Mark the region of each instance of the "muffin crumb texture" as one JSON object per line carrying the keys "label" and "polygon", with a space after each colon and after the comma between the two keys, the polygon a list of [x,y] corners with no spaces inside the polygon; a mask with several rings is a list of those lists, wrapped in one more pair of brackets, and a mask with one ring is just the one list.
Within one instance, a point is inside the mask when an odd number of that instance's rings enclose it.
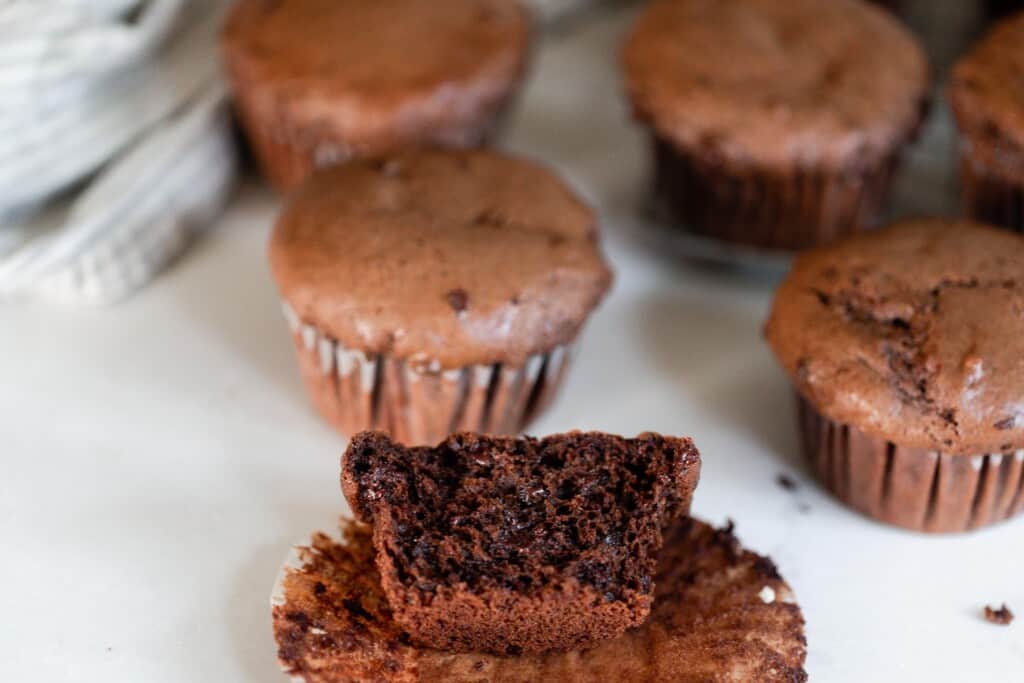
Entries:
{"label": "muffin crumb texture", "polygon": [[367,433],[354,437],[343,463],[343,488],[358,518],[373,525],[383,586],[397,620],[419,644],[450,650],[517,654],[583,647],[614,636],[642,622],[649,612],[653,591],[653,577],[664,526],[687,511],[699,470],[699,454],[690,440],[646,434],[630,440],[599,433],[575,433],[542,439],[483,437],[471,434],[454,435],[437,447],[408,449],[379,434]]}

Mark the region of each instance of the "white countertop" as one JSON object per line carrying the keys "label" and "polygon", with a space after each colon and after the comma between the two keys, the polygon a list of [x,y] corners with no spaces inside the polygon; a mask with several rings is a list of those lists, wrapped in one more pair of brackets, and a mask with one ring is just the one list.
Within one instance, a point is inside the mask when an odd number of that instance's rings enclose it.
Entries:
{"label": "white countertop", "polygon": [[[332,523],[346,509],[338,486],[338,460],[345,443],[319,421],[306,402],[264,259],[264,244],[278,201],[256,181],[248,182],[223,221],[187,258],[140,295],[116,309],[87,311],[27,306],[0,307],[0,463],[0,669],[9,681],[112,681],[166,683],[189,681],[280,681],[270,629],[268,594],[289,545]],[[805,613],[812,681],[1008,681],[1024,679],[1024,518],[965,536],[931,537],[879,526],[838,505],[813,482],[798,458],[790,389],[759,337],[771,283],[685,262],[641,228],[635,216],[646,178],[644,138],[629,124],[613,65],[621,21],[586,22],[542,51],[507,145],[556,164],[604,211],[608,253],[619,275],[614,292],[586,330],[578,362],[560,402],[531,431],[540,434],[581,427],[633,435],[646,429],[694,436],[705,458],[694,514],[719,524],[732,517],[746,546],[771,556],[794,588]],[[1006,601],[1022,618],[1008,628],[983,621],[982,606]],[[922,193],[947,197],[949,183],[940,179]],[[785,472],[801,484],[793,493],[774,481]]]}

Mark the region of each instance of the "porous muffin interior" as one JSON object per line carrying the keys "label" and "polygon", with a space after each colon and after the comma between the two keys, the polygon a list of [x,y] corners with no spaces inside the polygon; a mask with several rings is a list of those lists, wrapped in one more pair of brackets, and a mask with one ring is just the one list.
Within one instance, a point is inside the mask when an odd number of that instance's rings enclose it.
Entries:
{"label": "porous muffin interior", "polygon": [[402,583],[429,594],[439,586],[463,584],[473,592],[501,589],[529,595],[568,579],[595,590],[605,601],[619,600],[629,592],[649,593],[663,526],[688,508],[700,455],[690,440],[646,434],[631,440],[604,434],[573,433],[544,439],[483,437],[470,434],[454,435],[435,448],[404,448],[378,433],[363,433],[352,440],[344,465],[345,492],[357,514],[367,523],[387,514],[394,536],[389,546]]}

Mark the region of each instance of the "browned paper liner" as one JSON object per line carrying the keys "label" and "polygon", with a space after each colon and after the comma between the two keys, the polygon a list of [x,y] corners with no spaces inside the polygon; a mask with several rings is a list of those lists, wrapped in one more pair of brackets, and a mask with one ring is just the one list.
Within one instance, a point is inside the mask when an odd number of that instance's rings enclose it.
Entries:
{"label": "browned paper liner", "polygon": [[434,445],[455,431],[475,431],[496,434],[515,434],[520,432],[550,404],[563,382],[572,354],[571,346],[557,347],[547,353],[531,356],[523,366],[473,365],[457,369],[419,368],[402,359],[349,349],[314,327],[302,322],[291,307],[284,303],[283,310],[295,343],[304,383],[314,405],[327,421],[346,436],[368,429],[385,430],[395,439],[408,445]]}
{"label": "browned paper liner", "polygon": [[1024,158],[1010,158],[1010,153],[1002,151],[1003,163],[992,163],[993,151],[965,143],[962,147],[960,170],[965,211],[972,219],[1024,232]]}
{"label": "browned paper liner", "polygon": [[803,616],[792,590],[771,560],[742,548],[730,528],[716,529],[698,520],[683,517],[668,527],[655,583],[655,603],[645,624],[588,649],[537,656],[509,657],[479,653],[455,654],[415,647],[392,621],[373,560],[371,529],[342,519],[340,533],[317,533],[289,554],[276,579],[270,598],[279,663],[292,681],[315,683],[363,681],[557,682],[564,680],[610,683],[621,681],[756,681],[760,683],[802,683],[808,680],[804,667],[807,649]]}
{"label": "browned paper liner", "polygon": [[1024,511],[1024,451],[969,456],[944,454],[934,451],[901,447],[885,440],[867,435],[853,427],[828,420],[805,400],[798,397],[802,449],[819,481],[844,503],[868,516],[893,525],[925,532],[962,532],[999,522]]}
{"label": "browned paper liner", "polygon": [[731,243],[766,248],[797,250],[829,242],[877,224],[898,162],[898,155],[894,154],[877,165],[854,171],[803,170],[795,167],[789,172],[772,172],[760,169],[730,169],[727,163],[708,155],[689,153],[656,136],[653,141],[654,153],[655,196],[661,210],[667,213],[669,221],[691,232]]}

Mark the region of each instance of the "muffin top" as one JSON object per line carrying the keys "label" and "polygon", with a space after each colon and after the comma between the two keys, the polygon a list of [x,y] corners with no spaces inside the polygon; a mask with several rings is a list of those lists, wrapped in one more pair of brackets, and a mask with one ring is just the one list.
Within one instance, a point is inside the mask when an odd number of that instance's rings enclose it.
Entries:
{"label": "muffin top", "polygon": [[859,0],[654,0],[641,15],[625,44],[624,57],[628,88],[637,117],[653,126],[658,135],[689,150],[699,149],[737,164],[821,164],[845,167],[877,160],[916,129],[922,114],[930,74],[925,55],[911,34],[890,13]]}
{"label": "muffin top", "polygon": [[610,285],[611,274],[600,252],[594,214],[553,173],[533,163],[485,150],[467,151],[418,150],[378,159],[356,161],[317,173],[293,195],[278,221],[270,243],[270,265],[283,296],[304,322],[318,327],[347,347],[407,359],[415,366],[435,369],[501,362],[520,365],[532,354],[545,352],[572,340]]}
{"label": "muffin top", "polygon": [[1024,447],[1024,239],[1012,233],[973,223],[926,219],[905,221],[882,231],[802,254],[780,287],[766,329],[767,340],[801,392],[823,415],[904,447],[932,449],[951,454],[997,453]]}
{"label": "muffin top", "polygon": [[324,125],[370,140],[383,129],[398,126],[407,132],[447,118],[460,120],[504,94],[525,67],[529,35],[529,15],[517,3],[502,0],[271,0],[239,0],[227,18],[222,38],[227,65],[235,80],[244,84],[248,98],[262,97],[269,105],[286,111],[289,117],[311,126]]}
{"label": "muffin top", "polygon": [[953,71],[949,91],[950,100],[961,127],[979,137],[997,137],[1004,141],[1014,143],[1024,154],[1024,14],[1018,14],[999,23],[969,54],[962,58]]}

